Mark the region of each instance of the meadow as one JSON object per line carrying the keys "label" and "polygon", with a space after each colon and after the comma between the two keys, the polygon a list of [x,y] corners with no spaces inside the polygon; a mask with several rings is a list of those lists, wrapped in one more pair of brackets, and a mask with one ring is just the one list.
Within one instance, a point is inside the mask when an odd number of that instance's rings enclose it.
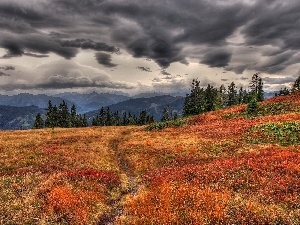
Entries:
{"label": "meadow", "polygon": [[161,224],[300,224],[300,93],[292,95],[273,98],[260,103],[257,115],[251,117],[245,113],[247,105],[241,105],[188,118],[184,121],[150,126],[112,127],[64,128],[18,131],[0,131],[0,224]]}

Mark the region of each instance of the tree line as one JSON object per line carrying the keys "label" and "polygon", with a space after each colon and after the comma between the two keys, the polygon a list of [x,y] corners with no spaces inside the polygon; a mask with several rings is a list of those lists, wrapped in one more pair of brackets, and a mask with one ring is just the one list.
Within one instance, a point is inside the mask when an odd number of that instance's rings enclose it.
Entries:
{"label": "tree line", "polygon": [[[48,107],[46,110],[45,121],[40,113],[37,114],[34,122],[33,129],[50,128],[59,127],[63,128],[80,127],[85,127],[89,126],[88,120],[85,114],[83,115],[77,114],[75,105],[73,104],[70,111],[69,111],[67,103],[63,100],[58,107],[56,105],[52,105],[51,101],[48,102]],[[111,112],[109,108],[105,109],[102,107],[99,113],[92,120],[92,126],[116,126],[139,125],[144,125],[149,124],[155,122],[154,117],[145,110],[141,111],[137,117],[135,114],[125,112],[121,114],[117,111],[118,112]]]}
{"label": "tree line", "polygon": [[216,88],[208,84],[206,88],[200,87],[200,81],[196,79],[193,80],[191,84],[191,89],[190,93],[186,96],[183,108],[183,116],[197,115],[205,112],[212,111],[240,104],[247,104],[254,101],[259,102],[264,101],[264,96],[263,83],[261,79],[256,72],[252,77],[250,85],[248,90],[242,87],[237,88],[234,82],[231,82],[227,89],[223,84],[218,88]]}
{"label": "tree line", "polygon": [[[199,79],[194,79],[191,83],[191,88],[190,93],[186,95],[183,108],[183,117],[200,114],[206,112],[216,110],[241,104],[248,104],[247,109],[247,113],[252,114],[257,107],[257,103],[264,100],[264,93],[262,80],[256,72],[252,77],[250,85],[247,89],[243,87],[237,88],[233,81],[227,88],[222,84],[218,89],[209,84],[208,84],[206,88],[201,87]],[[75,105],[73,104],[69,113],[67,104],[64,100],[58,107],[49,101],[45,120],[43,120],[42,115],[37,113],[33,128],[56,127],[88,127],[88,120],[85,115],[77,114]],[[119,113],[118,111],[114,112],[111,112],[109,107],[106,108],[102,107],[99,113],[92,120],[91,126],[116,126],[139,125],[145,125],[155,122],[154,117],[145,110],[142,110],[137,116],[128,112]],[[287,89],[281,89],[277,95],[286,95],[300,91],[300,75],[294,82],[291,90]],[[176,120],[178,117],[177,113],[170,113],[168,107],[164,107],[162,114],[161,121]]]}
{"label": "tree line", "polygon": [[275,96],[282,96],[287,95],[298,92],[300,91],[300,75],[294,82],[292,85],[292,88],[290,89],[286,88],[286,87],[282,89],[277,93],[275,93]]}
{"label": "tree line", "polygon": [[46,116],[45,120],[43,120],[42,116],[39,112],[36,116],[35,121],[33,127],[34,129],[38,129],[46,127],[47,128],[62,127],[66,128],[75,127],[87,127],[88,125],[88,121],[85,114],[83,115],[77,114],[75,105],[73,104],[70,111],[66,102],[62,101],[58,107],[56,105],[52,105],[52,101],[49,101],[47,111],[45,116]]}
{"label": "tree line", "polygon": [[144,125],[149,124],[155,122],[154,118],[153,116],[148,114],[147,110],[142,110],[139,114],[138,116],[129,112],[127,113],[128,112],[119,113],[118,111],[114,112],[111,112],[109,107],[105,110],[103,106],[100,110],[99,114],[95,115],[97,116],[92,119],[92,126],[117,126],[138,125]]}

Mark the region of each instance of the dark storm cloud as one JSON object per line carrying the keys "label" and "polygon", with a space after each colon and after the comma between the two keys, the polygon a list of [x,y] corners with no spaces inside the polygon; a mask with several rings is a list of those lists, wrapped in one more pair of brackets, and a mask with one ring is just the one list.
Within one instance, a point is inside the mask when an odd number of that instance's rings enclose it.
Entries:
{"label": "dark storm cloud", "polygon": [[227,66],[230,61],[231,57],[231,53],[223,51],[217,51],[215,52],[210,52],[205,55],[201,61],[201,63],[208,65],[210,67],[223,67]]}
{"label": "dark storm cloud", "polygon": [[[1,0],[0,5],[0,29],[6,33],[0,36],[0,46],[8,51],[2,58],[18,57],[26,54],[37,57],[53,53],[71,60],[82,48],[114,53],[123,48],[134,57],[151,59],[162,68],[166,68],[176,61],[188,65],[188,58],[195,58],[210,67],[226,67],[225,69],[240,74],[248,69],[272,73],[278,73],[298,62],[299,58],[290,51],[297,52],[300,48],[300,21],[299,17],[300,5],[298,0],[283,1],[279,0],[228,1],[186,0],[155,0],[144,2],[137,0],[126,1],[122,0],[86,0],[82,1],[64,0],[41,1],[27,0]],[[257,55],[249,62],[242,58],[234,57],[235,52],[230,50],[248,46],[256,51],[262,56],[268,58],[263,65]],[[111,63],[111,57],[102,53],[97,53],[96,58],[99,63],[109,67],[115,67],[116,64]],[[236,43],[227,40],[233,35],[241,37],[242,43]],[[266,46],[275,47],[270,51],[265,51]],[[211,52],[200,50],[210,48]],[[222,51],[218,49],[226,49],[229,51]]]}
{"label": "dark storm cloud", "polygon": [[7,54],[2,58],[9,58],[19,56],[21,56],[27,52],[27,55],[37,57],[46,57],[39,54],[45,55],[51,52],[55,53],[67,59],[69,59],[77,55],[78,50],[76,48],[66,47],[62,47],[56,42],[41,35],[35,34],[31,35],[21,36],[13,35],[9,35],[0,37],[0,47],[1,47],[7,50]]}
{"label": "dark storm cloud", "polygon": [[118,65],[111,62],[112,61],[111,56],[110,54],[101,52],[97,52],[99,53],[95,53],[95,56],[98,63],[105,66],[106,67],[115,67]]}
{"label": "dark storm cloud", "polygon": [[60,40],[59,42],[62,47],[72,47],[86,49],[91,49],[97,51],[102,51],[114,53],[118,53],[120,50],[114,46],[109,45],[105,43],[97,42],[95,42],[89,39],[77,39],[73,40]]}
{"label": "dark storm cloud", "polygon": [[148,72],[152,72],[150,68],[148,67],[147,67],[140,66],[136,68],[142,71]]}
{"label": "dark storm cloud", "polygon": [[300,37],[299,27],[300,27],[299,13],[300,9],[300,5],[298,0],[282,1],[277,0],[271,1],[263,0],[265,1],[257,1],[256,8],[256,13],[254,13],[253,17],[249,25],[246,26],[243,30],[243,34],[245,35],[247,43],[253,45],[269,45],[280,46],[283,51],[289,49],[300,49],[299,39]]}

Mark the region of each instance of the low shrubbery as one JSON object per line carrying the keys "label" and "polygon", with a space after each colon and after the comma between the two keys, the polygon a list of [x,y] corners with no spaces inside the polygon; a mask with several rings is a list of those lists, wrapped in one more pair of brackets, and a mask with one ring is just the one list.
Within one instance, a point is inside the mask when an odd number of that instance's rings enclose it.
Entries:
{"label": "low shrubbery", "polygon": [[181,118],[183,119],[171,120],[164,122],[160,122],[154,123],[146,127],[146,130],[150,131],[151,130],[159,130],[170,127],[179,127],[185,125],[187,120],[186,118]]}
{"label": "low shrubbery", "polygon": [[290,121],[292,122],[286,122],[266,123],[254,126],[246,135],[246,140],[247,138],[248,142],[255,143],[270,143],[279,144],[285,146],[300,144],[300,122]]}

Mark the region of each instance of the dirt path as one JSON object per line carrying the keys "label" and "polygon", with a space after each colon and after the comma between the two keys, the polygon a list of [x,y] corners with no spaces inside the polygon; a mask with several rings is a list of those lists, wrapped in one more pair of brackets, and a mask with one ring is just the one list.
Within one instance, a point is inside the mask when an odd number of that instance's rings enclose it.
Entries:
{"label": "dirt path", "polygon": [[125,153],[120,150],[119,145],[123,142],[130,138],[131,134],[137,130],[135,129],[129,129],[131,130],[122,131],[118,137],[116,138],[111,139],[109,145],[110,148],[113,152],[115,156],[115,160],[116,160],[121,171],[121,173],[126,174],[126,175],[128,179],[128,188],[122,192],[120,197],[115,201],[111,203],[113,209],[108,213],[99,218],[98,225],[114,225],[117,218],[121,216],[123,213],[123,208],[121,204],[122,199],[123,199],[128,195],[134,195],[136,194],[138,190],[137,177],[134,173],[134,168],[130,161],[126,156]]}

